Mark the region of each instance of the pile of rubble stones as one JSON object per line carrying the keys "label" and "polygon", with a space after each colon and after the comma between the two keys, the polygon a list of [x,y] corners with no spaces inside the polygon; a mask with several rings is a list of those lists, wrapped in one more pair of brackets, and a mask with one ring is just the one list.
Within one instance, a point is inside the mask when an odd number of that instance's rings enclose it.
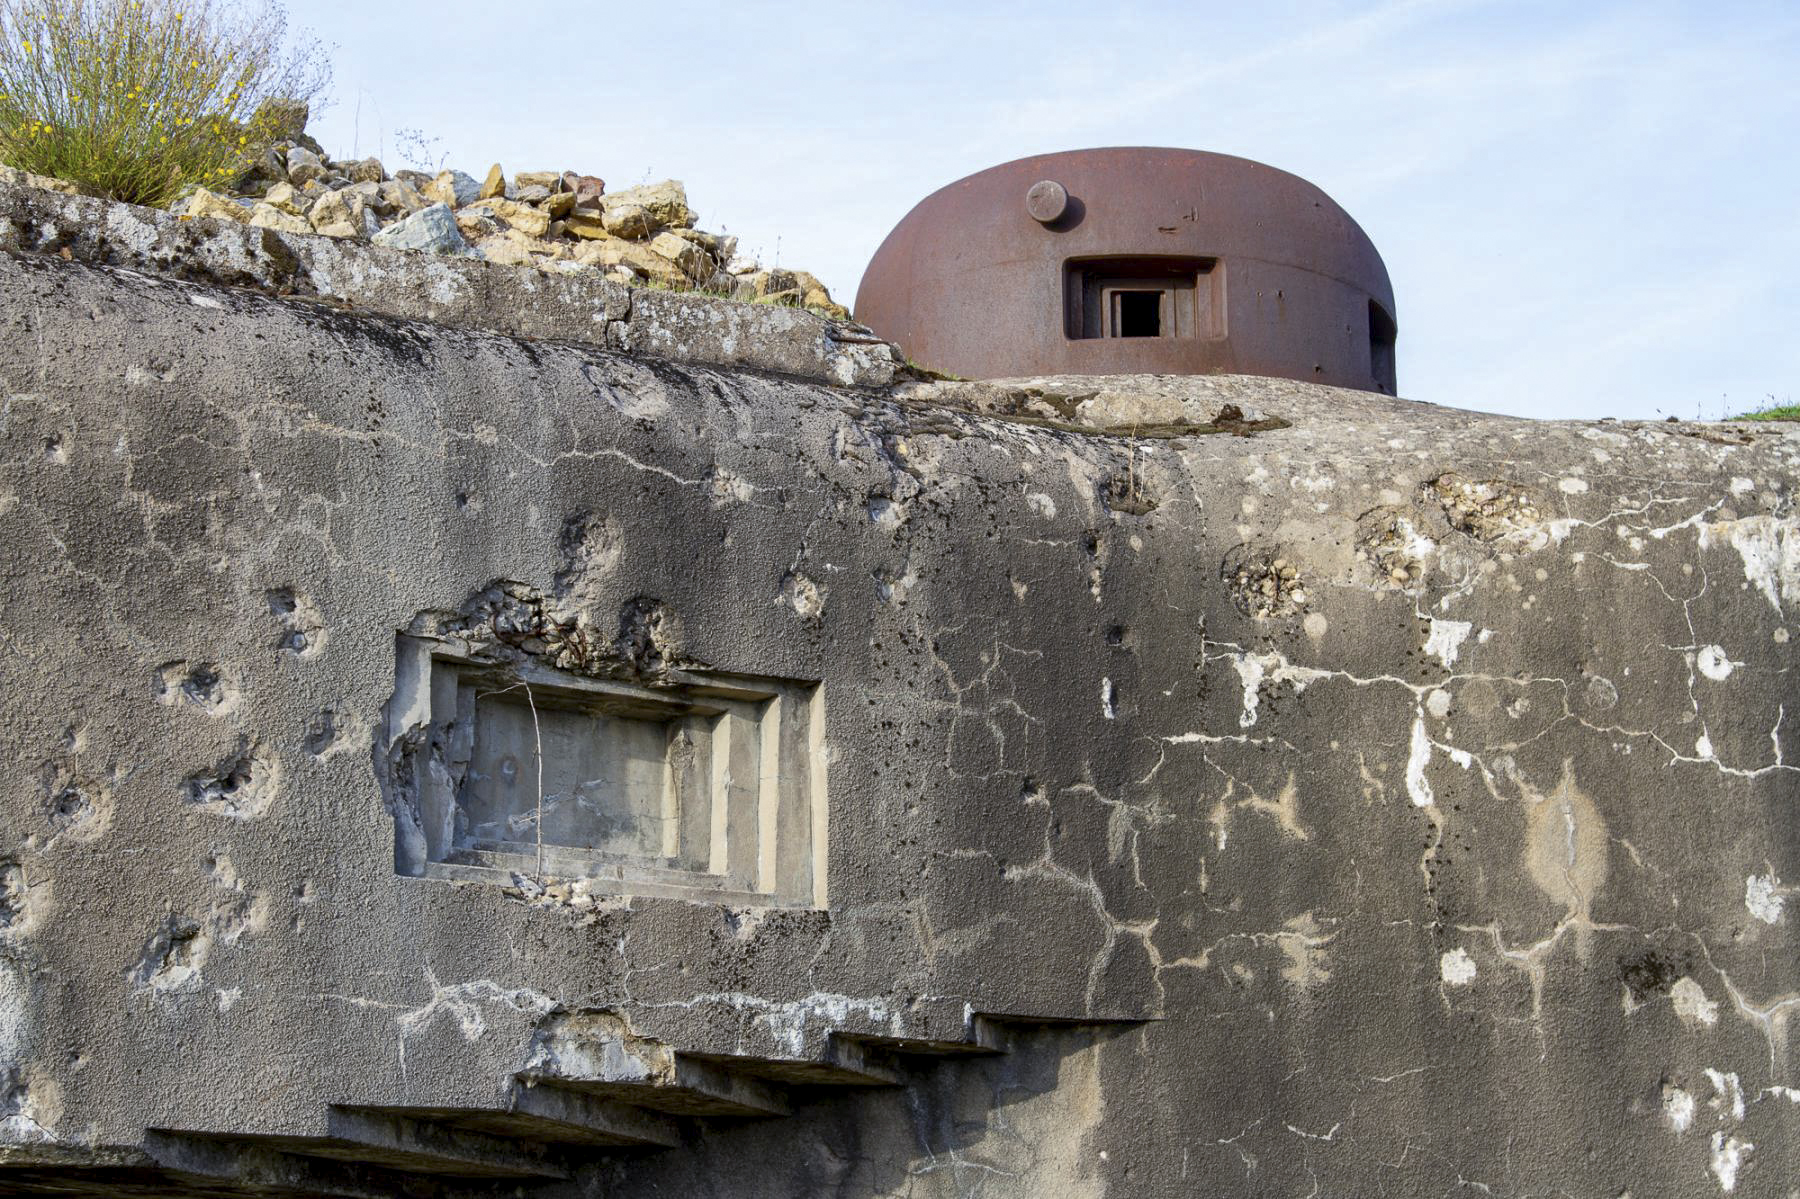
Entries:
{"label": "pile of rubble stones", "polygon": [[738,238],[699,230],[680,181],[665,181],[608,193],[602,179],[569,171],[527,171],[508,176],[497,163],[481,181],[455,169],[431,173],[400,169],[390,175],[378,159],[334,160],[306,140],[275,145],[226,193],[197,189],[171,206],[181,217],[222,219],[285,232],[364,240],[389,248],[468,257],[559,272],[599,271],[621,283],[707,292],[743,301],[803,307],[830,318],[847,319],[850,315],[815,277],[803,271],[764,267],[737,252]]}

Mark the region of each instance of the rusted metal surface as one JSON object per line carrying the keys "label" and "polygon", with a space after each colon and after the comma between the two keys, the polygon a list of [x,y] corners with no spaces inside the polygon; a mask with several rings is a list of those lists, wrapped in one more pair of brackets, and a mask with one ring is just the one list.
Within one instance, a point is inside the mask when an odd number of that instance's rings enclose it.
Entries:
{"label": "rusted metal surface", "polygon": [[885,240],[867,269],[857,298],[856,317],[929,368],[972,378],[1051,374],[1240,373],[1289,378],[1394,394],[1395,307],[1387,271],[1372,242],[1342,208],[1306,180],[1250,160],[1186,149],[1107,148],[1043,155],[1003,164],[951,184],[920,202]]}

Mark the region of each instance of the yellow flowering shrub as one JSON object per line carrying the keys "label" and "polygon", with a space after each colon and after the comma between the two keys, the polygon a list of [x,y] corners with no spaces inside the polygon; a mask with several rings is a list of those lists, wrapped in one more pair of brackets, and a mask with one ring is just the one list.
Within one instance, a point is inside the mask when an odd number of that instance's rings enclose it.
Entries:
{"label": "yellow flowering shrub", "polygon": [[0,163],[22,170],[63,179],[94,195],[164,207],[187,185],[223,186],[236,178],[276,140],[294,134],[294,115],[319,98],[329,80],[329,66],[316,42],[290,43],[283,9],[269,0],[0,0]]}

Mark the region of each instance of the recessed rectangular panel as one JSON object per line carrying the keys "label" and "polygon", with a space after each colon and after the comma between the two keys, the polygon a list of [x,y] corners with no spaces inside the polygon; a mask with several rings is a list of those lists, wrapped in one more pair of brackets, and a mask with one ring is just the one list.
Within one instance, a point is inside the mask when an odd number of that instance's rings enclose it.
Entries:
{"label": "recessed rectangular panel", "polygon": [[519,691],[500,696],[478,696],[475,708],[475,739],[460,801],[467,816],[469,837],[479,841],[536,843],[540,818],[544,844],[644,857],[665,857],[670,738],[675,731],[670,721],[625,718],[541,707],[535,713]]}
{"label": "recessed rectangular panel", "polygon": [[651,687],[548,670],[532,661],[505,663],[474,659],[456,646],[403,636],[399,669],[429,676],[405,682],[406,691],[428,695],[426,724],[387,733],[399,750],[389,787],[402,794],[398,861],[403,872],[498,881],[517,875],[588,879],[591,890],[804,906],[824,903],[825,799],[818,684],[693,672]]}

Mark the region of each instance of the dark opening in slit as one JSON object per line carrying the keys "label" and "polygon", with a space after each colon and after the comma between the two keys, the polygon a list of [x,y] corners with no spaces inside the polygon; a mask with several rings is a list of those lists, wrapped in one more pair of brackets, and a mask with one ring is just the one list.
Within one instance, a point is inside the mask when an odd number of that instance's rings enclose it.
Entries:
{"label": "dark opening in slit", "polygon": [[1118,313],[1115,335],[1119,337],[1162,337],[1161,304],[1163,293],[1159,291],[1122,291],[1117,293]]}

